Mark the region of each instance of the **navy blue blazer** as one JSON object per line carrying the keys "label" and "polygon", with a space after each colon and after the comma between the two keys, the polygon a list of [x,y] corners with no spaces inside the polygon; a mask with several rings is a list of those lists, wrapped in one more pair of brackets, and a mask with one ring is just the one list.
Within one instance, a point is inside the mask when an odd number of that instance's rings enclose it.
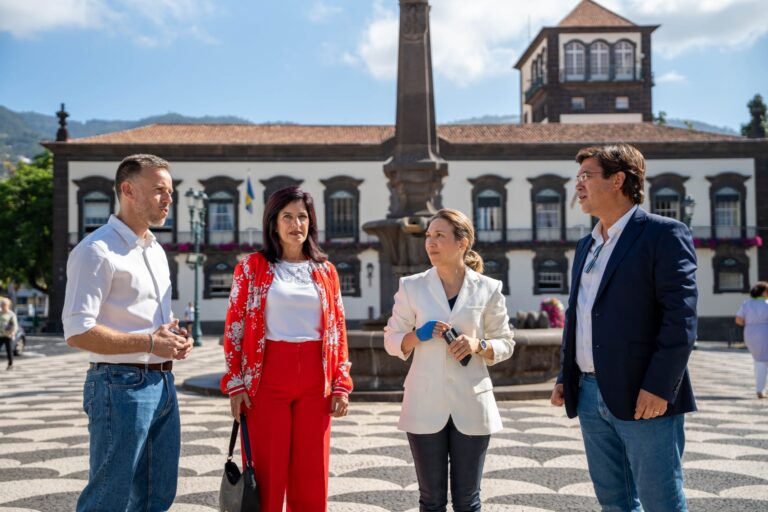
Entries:
{"label": "navy blue blazer", "polygon": [[[641,388],[667,400],[669,404],[665,415],[674,415],[697,410],[687,368],[687,363],[696,337],[697,321],[696,255],[689,229],[679,221],[648,213],[638,208],[622,232],[607,263],[592,310],[592,345],[596,377],[604,402],[613,415],[623,420],[633,420],[637,396]],[[578,242],[573,263],[572,278],[561,351],[561,371],[557,382],[564,384],[564,396],[567,415],[571,418],[576,416],[581,372],[576,362],[576,306],[582,272],[593,240],[591,234]]]}

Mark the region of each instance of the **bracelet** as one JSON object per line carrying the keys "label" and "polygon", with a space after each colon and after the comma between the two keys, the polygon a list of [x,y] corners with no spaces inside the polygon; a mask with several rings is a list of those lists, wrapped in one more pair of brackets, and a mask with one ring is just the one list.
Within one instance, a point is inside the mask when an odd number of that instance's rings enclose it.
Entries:
{"label": "bracelet", "polygon": [[149,350],[146,352],[151,353],[152,353],[154,348],[154,341],[153,334],[151,333],[149,333]]}

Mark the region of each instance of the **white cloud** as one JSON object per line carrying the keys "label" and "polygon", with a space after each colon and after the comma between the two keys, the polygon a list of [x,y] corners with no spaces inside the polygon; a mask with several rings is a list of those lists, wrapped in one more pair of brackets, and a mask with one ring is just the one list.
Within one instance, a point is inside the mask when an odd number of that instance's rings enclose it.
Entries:
{"label": "white cloud", "polygon": [[666,58],[674,58],[693,50],[712,49],[731,51],[749,47],[762,37],[768,36],[768,9],[764,0],[678,0],[674,1],[654,0],[630,0],[626,17],[640,24],[658,24],[662,26],[653,34],[653,48]]}
{"label": "white cloud", "polygon": [[44,31],[56,29],[97,29],[126,34],[139,45],[154,46],[170,43],[180,36],[192,37],[207,43],[214,43],[215,39],[196,23],[215,11],[215,6],[211,0],[8,0],[0,0],[0,31],[6,31],[18,38],[31,37]]}
{"label": "white cloud", "polygon": [[685,81],[685,77],[677,72],[672,71],[664,74],[654,79],[655,83],[668,83],[683,82]]}
{"label": "white cloud", "polygon": [[[467,85],[501,73],[508,73],[520,54],[543,26],[556,26],[577,4],[577,0],[538,0],[534,2],[513,2],[502,0],[431,0],[431,38],[434,71],[458,85]],[[727,51],[747,47],[768,34],[768,11],[763,0],[598,0],[603,6],[640,25],[662,25],[653,35],[653,48],[665,57],[674,58],[694,49],[713,48]],[[393,2],[374,1],[373,16],[364,30],[356,49],[345,52],[355,58],[345,57],[345,61],[362,66],[376,79],[391,80],[396,76],[398,11],[392,8]]]}
{"label": "white cloud", "polygon": [[25,38],[42,31],[61,28],[99,28],[116,14],[101,0],[0,0],[0,31],[10,32],[14,37]]}
{"label": "white cloud", "polygon": [[331,18],[343,12],[342,8],[338,6],[329,4],[330,3],[320,0],[315,0],[307,14],[307,16],[311,22],[320,23],[327,21]]}

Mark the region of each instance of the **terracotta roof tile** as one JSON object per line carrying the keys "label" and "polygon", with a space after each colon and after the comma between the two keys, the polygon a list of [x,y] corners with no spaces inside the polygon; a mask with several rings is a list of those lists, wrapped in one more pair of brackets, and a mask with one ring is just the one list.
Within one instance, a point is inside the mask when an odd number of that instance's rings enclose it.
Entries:
{"label": "terracotta roof tile", "polygon": [[322,145],[351,144],[379,144],[394,135],[394,126],[335,126],[274,124],[270,125],[193,124],[154,124],[132,129],[72,140],[68,142],[78,144],[185,144],[208,145],[286,145],[299,144]]}
{"label": "terracotta roof tile", "polygon": [[570,143],[657,142],[729,141],[741,139],[740,137],[662,126],[650,123],[583,124],[537,123],[536,124],[454,125],[439,126],[438,132],[441,138],[456,144],[469,143]]}
{"label": "terracotta roof tile", "polygon": [[[108,144],[236,145],[379,145],[394,136],[394,126],[350,125],[346,126],[296,125],[214,125],[194,124],[188,125],[156,124],[133,129],[90,137],[70,140],[70,144],[97,145]],[[438,136],[453,145],[470,144],[590,143],[625,142],[669,142],[728,141],[739,140],[741,137],[655,125],[649,123],[588,124],[532,124],[442,125],[438,127]]]}
{"label": "terracotta roof tile", "polygon": [[591,0],[583,0],[557,25],[560,27],[625,27],[636,26],[635,24]]}

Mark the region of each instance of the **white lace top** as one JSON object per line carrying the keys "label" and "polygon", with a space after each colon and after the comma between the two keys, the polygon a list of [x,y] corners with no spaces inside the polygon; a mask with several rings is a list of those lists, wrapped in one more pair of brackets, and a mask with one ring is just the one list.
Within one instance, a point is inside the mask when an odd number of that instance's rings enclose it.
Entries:
{"label": "white lace top", "polygon": [[321,302],[316,286],[311,277],[309,262],[294,263],[279,261],[274,267],[275,274],[267,295],[265,314],[267,339],[291,342],[301,342],[320,339],[321,333]]}

